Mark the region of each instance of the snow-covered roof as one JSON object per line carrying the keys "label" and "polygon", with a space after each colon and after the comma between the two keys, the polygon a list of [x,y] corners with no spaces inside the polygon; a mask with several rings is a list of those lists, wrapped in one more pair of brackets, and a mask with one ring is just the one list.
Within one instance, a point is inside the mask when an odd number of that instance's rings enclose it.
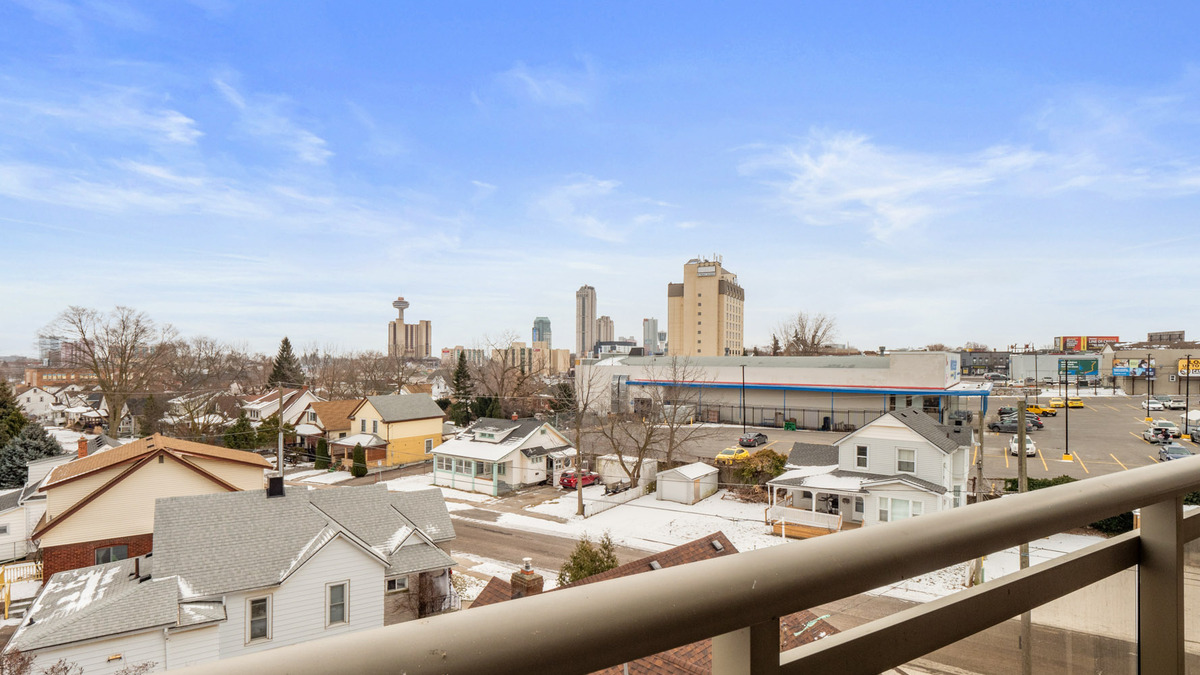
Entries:
{"label": "snow-covered roof", "polygon": [[378,447],[387,445],[387,441],[376,435],[371,433],[360,433],[338,439],[332,442],[333,445],[349,446],[352,447],[360,443],[364,448],[371,447]]}
{"label": "snow-covered roof", "polygon": [[309,436],[319,435],[323,434],[322,430],[314,424],[300,424],[295,426],[295,431],[298,435]]}
{"label": "snow-covered roof", "polygon": [[676,474],[687,480],[694,480],[704,476],[719,473],[716,467],[700,462],[690,464],[663,471],[658,474],[657,480],[662,480],[665,475],[672,474]]}

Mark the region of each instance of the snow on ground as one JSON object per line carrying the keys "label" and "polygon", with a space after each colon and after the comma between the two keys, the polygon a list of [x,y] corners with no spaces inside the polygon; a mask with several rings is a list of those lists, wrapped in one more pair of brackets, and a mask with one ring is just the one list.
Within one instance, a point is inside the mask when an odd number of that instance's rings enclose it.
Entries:
{"label": "snow on ground", "polygon": [[465,602],[473,602],[488,582],[472,575],[459,573],[454,575],[452,583],[461,600]]}
{"label": "snow on ground", "polygon": [[297,472],[290,474],[288,474],[284,477],[289,480],[300,480],[321,474],[327,473],[327,470],[321,469],[323,470],[310,470]]}
{"label": "snow on ground", "polygon": [[[1057,534],[1050,537],[1030,542],[1030,554],[1029,565],[1033,566],[1053,559],[1063,555],[1106,540],[1104,537],[1066,534]],[[984,581],[990,581],[1019,571],[1019,548],[1012,548],[992,553],[984,558]]]}
{"label": "snow on ground", "polygon": [[313,475],[303,479],[299,482],[314,484],[320,484],[329,485],[339,483],[353,478],[353,475],[347,471],[323,472],[319,475]]}
{"label": "snow on ground", "polygon": [[[414,491],[428,488],[433,486],[433,479],[432,474],[418,474],[385,481],[389,491]],[[462,491],[446,487],[440,487],[444,499],[451,499],[461,501],[480,503],[492,502],[496,499],[485,494]]]}
{"label": "snow on ground", "polygon": [[[521,568],[522,563],[519,559],[514,562],[503,561],[456,551],[451,554],[456,558],[469,561],[474,564],[465,567],[474,573],[486,576],[498,577],[507,582],[512,574]],[[537,567],[535,559],[533,569],[544,578],[544,590],[549,590],[557,586],[557,571]]]}

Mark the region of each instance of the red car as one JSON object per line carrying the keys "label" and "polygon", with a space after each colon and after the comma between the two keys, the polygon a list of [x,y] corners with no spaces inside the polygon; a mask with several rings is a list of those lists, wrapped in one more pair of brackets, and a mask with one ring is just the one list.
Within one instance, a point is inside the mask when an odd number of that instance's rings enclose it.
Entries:
{"label": "red car", "polygon": [[[576,474],[574,470],[563,472],[560,478],[560,486],[565,489],[575,489],[577,486]],[[585,471],[580,474],[578,482],[582,482],[582,486],[586,486],[599,483],[600,478],[597,473],[590,471]]]}

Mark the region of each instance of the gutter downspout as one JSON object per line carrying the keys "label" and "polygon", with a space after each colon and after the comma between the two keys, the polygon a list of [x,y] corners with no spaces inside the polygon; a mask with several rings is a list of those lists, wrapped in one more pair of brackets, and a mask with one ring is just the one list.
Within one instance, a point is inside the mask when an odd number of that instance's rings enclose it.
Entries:
{"label": "gutter downspout", "polygon": [[163,657],[164,661],[163,666],[163,670],[165,671],[170,669],[169,662],[169,642],[170,638],[167,627],[163,627],[163,649],[164,653]]}

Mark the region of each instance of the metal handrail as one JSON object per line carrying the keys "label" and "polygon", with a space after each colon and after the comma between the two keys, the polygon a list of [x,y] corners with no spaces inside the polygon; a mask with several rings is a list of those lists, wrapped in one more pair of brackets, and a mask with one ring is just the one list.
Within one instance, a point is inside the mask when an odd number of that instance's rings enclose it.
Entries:
{"label": "metal handrail", "polygon": [[[356,673],[537,673],[550,662],[559,673],[588,673],[708,638],[771,622],[774,618],[847,597],[1118,514],[1178,497],[1200,486],[1200,456],[1090,479],[928,515],[828,536],[566,589],[448,615],[338,636],[337,650],[315,641],[187,669],[187,673],[253,672],[257,674],[341,672],[350,666]],[[1196,526],[1188,526],[1184,533],[1195,534]]]}

